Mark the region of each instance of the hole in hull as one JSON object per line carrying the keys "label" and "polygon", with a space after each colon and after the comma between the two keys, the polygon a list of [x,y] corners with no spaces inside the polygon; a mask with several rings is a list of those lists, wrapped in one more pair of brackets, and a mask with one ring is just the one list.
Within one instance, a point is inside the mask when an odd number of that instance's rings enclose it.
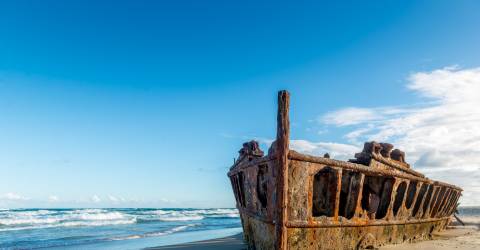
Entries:
{"label": "hole in hull", "polygon": [[426,216],[427,209],[430,203],[432,196],[433,189],[434,187],[433,185],[429,185],[429,186],[426,197],[424,201],[422,210],[425,214]]}
{"label": "hole in hull", "polygon": [[239,199],[242,207],[246,207],[246,199],[244,189],[244,176],[243,172],[239,172],[238,175],[237,183],[239,188]]}
{"label": "hole in hull", "polygon": [[385,217],[389,206],[394,180],[393,178],[377,176],[365,176],[362,194],[362,199],[361,203],[362,209],[366,210],[369,215],[374,214],[376,219],[380,219]]}
{"label": "hole in hull", "polygon": [[260,203],[262,208],[266,208],[267,206],[267,193],[268,181],[266,177],[266,175],[268,171],[268,166],[266,165],[261,165],[258,167],[257,180],[257,186],[256,188],[258,199]]}
{"label": "hole in hull", "polygon": [[443,201],[445,195],[446,189],[446,187],[441,187],[441,188],[438,193],[439,193],[436,199],[432,204],[434,204],[431,214],[431,216],[432,218],[436,216],[438,211],[440,207],[440,205]]}
{"label": "hole in hull", "polygon": [[408,187],[407,194],[406,202],[405,204],[407,209],[410,209],[413,203],[415,195],[417,188],[416,189],[417,183],[418,182],[410,182]]}
{"label": "hole in hull", "polygon": [[322,216],[326,216],[330,217],[334,216],[336,194],[337,192],[337,182],[338,176],[337,171],[329,167],[325,167],[316,174],[315,174],[313,182],[313,196],[312,215],[315,217]]}
{"label": "hole in hull", "polygon": [[360,173],[347,170],[342,170],[342,181],[340,197],[339,216],[342,216],[350,220],[354,215],[360,189],[361,175]]}
{"label": "hole in hull", "polygon": [[428,187],[428,184],[423,183],[421,187],[417,196],[412,214],[414,216],[416,216],[418,213],[420,209],[422,200],[423,200],[424,196],[427,191]]}
{"label": "hole in hull", "polygon": [[376,214],[375,218],[377,219],[381,219],[385,217],[387,213],[389,205],[390,205],[391,196],[394,182],[394,179],[390,178],[389,178],[384,181],[384,182],[382,190],[382,194],[378,211]]}
{"label": "hole in hull", "polygon": [[398,186],[393,207],[393,212],[395,217],[396,216],[403,202],[404,194],[405,196],[406,186],[407,186],[406,182],[403,182]]}

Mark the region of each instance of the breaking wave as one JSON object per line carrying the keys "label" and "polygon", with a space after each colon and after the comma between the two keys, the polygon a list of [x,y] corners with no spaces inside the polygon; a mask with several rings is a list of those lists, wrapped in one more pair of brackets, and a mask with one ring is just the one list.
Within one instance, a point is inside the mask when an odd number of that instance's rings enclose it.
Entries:
{"label": "breaking wave", "polygon": [[95,226],[115,225],[136,223],[136,217],[118,212],[111,212],[103,210],[98,210],[87,209],[83,210],[61,211],[52,210],[22,211],[13,210],[8,213],[0,214],[0,231],[10,231],[34,229],[42,228],[59,227]]}
{"label": "breaking wave", "polygon": [[81,227],[118,225],[140,223],[165,222],[177,222],[200,221],[205,219],[236,218],[240,217],[236,209],[130,209],[96,209],[52,210],[12,210],[4,210],[0,211],[0,231],[4,231],[23,230],[39,228],[60,227]]}
{"label": "breaking wave", "polygon": [[199,209],[197,210],[158,210],[146,211],[141,217],[137,218],[137,222],[142,223],[146,223],[154,221],[191,221],[197,221],[210,218],[238,218],[240,213],[235,209]]}

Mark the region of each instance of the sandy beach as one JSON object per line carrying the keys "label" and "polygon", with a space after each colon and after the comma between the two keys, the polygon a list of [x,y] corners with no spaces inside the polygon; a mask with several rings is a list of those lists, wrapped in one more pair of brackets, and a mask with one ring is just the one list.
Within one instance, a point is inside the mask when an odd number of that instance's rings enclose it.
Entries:
{"label": "sandy beach", "polygon": [[[452,249],[465,250],[476,250],[480,249],[480,227],[473,225],[464,226],[455,226],[434,235],[432,240],[413,243],[407,243],[392,245],[387,245],[380,248],[380,250],[401,250],[405,249],[422,250],[448,250]],[[241,250],[246,249],[246,245],[242,242],[242,234],[234,235],[234,236],[211,240],[188,243],[176,245],[150,248],[146,249],[153,250],[191,250],[195,249],[200,250],[205,250],[209,249],[216,250]]]}

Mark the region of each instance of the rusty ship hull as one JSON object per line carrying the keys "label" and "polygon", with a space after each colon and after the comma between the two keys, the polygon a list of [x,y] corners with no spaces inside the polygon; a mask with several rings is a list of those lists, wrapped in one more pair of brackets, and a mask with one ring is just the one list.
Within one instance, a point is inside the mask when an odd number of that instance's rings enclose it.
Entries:
{"label": "rusty ship hull", "polygon": [[278,97],[277,138],[270,148],[268,154],[264,155],[255,141],[244,144],[239,157],[231,168],[228,174],[241,218],[245,241],[249,249],[372,249],[382,245],[430,239],[433,233],[443,230],[447,226],[461,196],[462,189],[453,185],[428,179],[422,174],[412,169],[404,160],[404,154],[387,143],[366,143],[363,151],[349,162],[330,159],[327,155],[320,157],[302,154],[289,149],[289,93],[281,90]]}

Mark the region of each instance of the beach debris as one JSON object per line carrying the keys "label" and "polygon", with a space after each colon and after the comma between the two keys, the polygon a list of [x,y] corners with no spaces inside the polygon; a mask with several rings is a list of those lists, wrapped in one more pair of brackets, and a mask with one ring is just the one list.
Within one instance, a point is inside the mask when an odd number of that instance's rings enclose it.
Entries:
{"label": "beach debris", "polygon": [[372,155],[378,155],[382,149],[382,148],[381,144],[374,141],[370,142],[365,142],[364,145],[362,152],[358,153],[355,154],[355,159],[349,160],[352,162],[367,165],[369,165],[372,158]]}
{"label": "beach debris", "polygon": [[465,226],[465,223],[456,215],[460,213],[458,211],[458,207],[460,204],[459,202],[456,206],[455,211],[453,215],[456,220],[464,226]]}
{"label": "beach debris", "polygon": [[405,163],[405,153],[402,151],[398,149],[394,149],[391,153],[391,158],[394,160],[398,161],[402,163]]}
{"label": "beach debris", "polygon": [[460,223],[463,225],[461,226],[465,226],[465,224],[457,215],[457,213],[454,213],[453,215],[456,220]]}
{"label": "beach debris", "polygon": [[254,159],[252,158],[260,157],[264,156],[264,152],[261,150],[258,142],[254,140],[252,140],[252,141],[244,143],[243,146],[239,152],[238,162],[239,161],[240,161],[244,159],[244,158],[248,158],[250,160]]}
{"label": "beach debris", "polygon": [[392,144],[388,143],[380,143],[381,148],[380,153],[383,156],[381,157],[390,158],[390,156],[391,152],[394,147]]}

